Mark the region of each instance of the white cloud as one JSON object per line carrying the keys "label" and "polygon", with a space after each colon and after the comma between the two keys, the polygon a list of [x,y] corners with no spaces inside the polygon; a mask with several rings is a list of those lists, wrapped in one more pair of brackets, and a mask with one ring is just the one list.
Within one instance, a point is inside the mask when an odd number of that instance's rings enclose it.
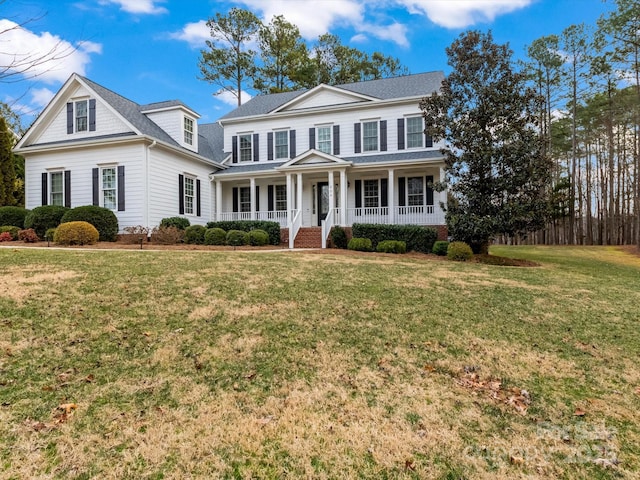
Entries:
{"label": "white cloud", "polygon": [[404,25],[396,22],[387,26],[366,23],[361,25],[358,30],[369,34],[381,40],[389,40],[403,47],[408,47],[409,43],[407,39],[407,27]]}
{"label": "white cloud", "polygon": [[464,28],[480,22],[491,22],[498,16],[526,7],[535,1],[533,0],[411,0],[396,0],[399,4],[404,6],[411,14],[424,14],[435,24],[448,28]]}
{"label": "white cloud", "polygon": [[0,71],[6,70],[11,74],[24,77],[36,77],[47,83],[64,82],[74,71],[84,76],[87,65],[91,62],[90,54],[101,53],[102,45],[92,42],[81,42],[75,47],[70,43],[56,35],[46,32],[38,34],[21,27],[16,23],[6,19],[0,19],[0,29],[2,33],[3,47],[0,51]]}
{"label": "white cloud", "polygon": [[45,107],[50,101],[54,97],[55,93],[47,88],[38,88],[30,91],[31,95],[31,105],[41,108]]}
{"label": "white cloud", "polygon": [[129,13],[138,14],[163,14],[169,12],[166,8],[156,5],[156,3],[164,3],[165,0],[102,0],[100,3],[104,5],[111,4],[119,5],[122,10]]}
{"label": "white cloud", "polygon": [[[233,107],[237,107],[237,97],[231,92],[227,90],[220,90],[214,94],[216,98],[225,104]],[[242,102],[243,104],[249,101],[253,97],[249,93],[243,90],[242,93]]]}
{"label": "white cloud", "polygon": [[201,20],[198,22],[188,23],[179,31],[170,34],[170,38],[176,39],[188,42],[193,47],[205,47],[205,40],[211,40],[210,29],[207,25],[207,21]]}

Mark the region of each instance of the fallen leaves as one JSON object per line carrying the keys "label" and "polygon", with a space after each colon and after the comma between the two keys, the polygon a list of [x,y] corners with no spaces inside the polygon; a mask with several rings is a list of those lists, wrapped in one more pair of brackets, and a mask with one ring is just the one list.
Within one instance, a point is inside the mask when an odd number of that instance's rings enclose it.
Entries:
{"label": "fallen leaves", "polygon": [[503,386],[500,379],[490,378],[482,380],[478,373],[468,371],[457,379],[457,383],[463,387],[477,393],[482,393],[497,402],[510,406],[518,413],[522,415],[526,415],[530,401],[530,396],[527,390],[514,387],[508,389]]}

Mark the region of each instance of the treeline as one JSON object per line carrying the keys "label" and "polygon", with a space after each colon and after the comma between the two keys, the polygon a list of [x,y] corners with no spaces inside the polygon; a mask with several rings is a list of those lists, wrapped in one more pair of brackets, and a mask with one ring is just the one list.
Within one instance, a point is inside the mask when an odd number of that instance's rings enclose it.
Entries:
{"label": "treeline", "polygon": [[274,17],[270,23],[264,25],[256,15],[249,11],[233,7],[226,15],[218,14],[207,22],[212,39],[205,42],[207,48],[200,51],[199,66],[203,79],[219,87],[218,93],[227,92],[236,97],[239,106],[242,101],[242,92],[248,90],[258,93],[269,94],[311,88],[320,84],[334,85],[409,74],[408,69],[397,59],[376,51],[370,55],[355,48],[341,44],[340,37],[327,33],[323,34],[309,47],[301,36],[298,27],[290,23],[281,15]]}
{"label": "treeline", "polygon": [[544,99],[544,106],[539,112],[539,122],[546,152],[555,161],[551,187],[550,219],[546,228],[526,237],[516,238],[515,242],[557,244],[640,244],[640,166],[639,161],[640,83],[640,0],[615,0],[616,9],[598,20],[597,25],[572,25],[557,35],[545,36],[533,42],[528,49],[528,59],[523,65],[538,92]]}

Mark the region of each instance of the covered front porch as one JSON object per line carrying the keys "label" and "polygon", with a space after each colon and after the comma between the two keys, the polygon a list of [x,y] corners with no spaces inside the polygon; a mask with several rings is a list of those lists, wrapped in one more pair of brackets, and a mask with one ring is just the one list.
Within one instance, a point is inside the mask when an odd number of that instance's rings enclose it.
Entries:
{"label": "covered front porch", "polygon": [[288,228],[289,246],[293,248],[297,234],[303,227],[320,227],[321,242],[324,249],[332,226],[349,227],[356,223],[391,224],[405,224],[437,226],[445,225],[445,217],[439,203],[446,203],[446,193],[433,191],[433,183],[444,179],[443,166],[439,161],[428,164],[388,165],[358,165],[351,162],[311,151],[311,155],[293,161],[263,169],[254,168],[250,171],[212,174],[214,197],[213,221],[242,220],[261,220],[278,222],[282,228]]}

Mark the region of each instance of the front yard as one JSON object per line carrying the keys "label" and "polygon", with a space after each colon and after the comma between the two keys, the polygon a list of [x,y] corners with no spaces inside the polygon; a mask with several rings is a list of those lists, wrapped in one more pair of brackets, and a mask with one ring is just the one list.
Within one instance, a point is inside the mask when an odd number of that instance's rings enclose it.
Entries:
{"label": "front yard", "polygon": [[494,247],[492,253],[536,261],[541,267],[523,268],[436,261],[427,256],[353,255],[278,252],[144,251],[102,251],[2,248],[0,254],[0,478],[443,478],[623,478],[640,476],[640,330],[637,323],[640,300],[640,258],[612,247]]}

